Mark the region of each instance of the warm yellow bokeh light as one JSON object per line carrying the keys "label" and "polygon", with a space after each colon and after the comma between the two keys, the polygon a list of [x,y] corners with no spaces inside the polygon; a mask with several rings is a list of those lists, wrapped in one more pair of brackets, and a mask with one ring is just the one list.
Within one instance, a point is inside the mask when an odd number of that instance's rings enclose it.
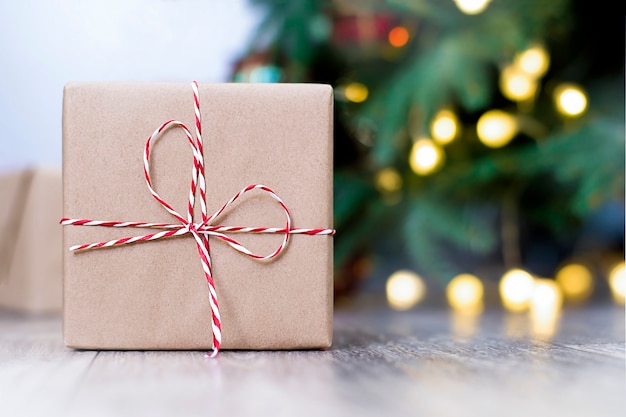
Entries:
{"label": "warm yellow bokeh light", "polygon": [[552,280],[544,279],[536,279],[531,298],[530,307],[530,318],[531,330],[533,337],[543,340],[548,340],[552,338],[557,331],[561,315],[561,309],[563,301],[563,296],[561,292],[561,288]]}
{"label": "warm yellow bokeh light", "polygon": [[492,0],[454,0],[458,8],[464,13],[469,15],[473,15],[478,14],[484,11],[490,2]]}
{"label": "warm yellow bokeh light", "polygon": [[401,270],[392,274],[388,279],[386,283],[386,293],[388,302],[391,307],[397,310],[407,310],[414,306],[424,298],[426,291],[426,287],[422,279],[416,274],[407,270]]}
{"label": "warm yellow bokeh light", "polygon": [[535,78],[543,76],[549,67],[550,59],[546,49],[538,45],[530,48],[518,54],[515,58],[514,65],[529,75]]}
{"label": "warm yellow bokeh light", "polygon": [[344,87],[344,94],[347,100],[357,103],[363,102],[367,99],[369,92],[367,87],[363,84],[357,82],[353,82]]}
{"label": "warm yellow bokeh light", "polygon": [[534,286],[534,279],[528,272],[518,269],[512,269],[503,275],[499,285],[499,290],[502,302],[505,308],[511,311],[518,312],[528,309]]}
{"label": "warm yellow bokeh light", "polygon": [[563,300],[563,295],[559,286],[554,280],[546,279],[535,279],[530,301],[530,312],[533,317],[538,318],[549,318],[558,314],[562,308]]}
{"label": "warm yellow bokeh light", "polygon": [[593,292],[593,277],[588,268],[583,265],[577,264],[570,264],[561,268],[556,275],[556,281],[560,286],[563,292],[564,297],[566,301],[575,302],[581,302],[587,300]]}
{"label": "warm yellow bokeh light", "polygon": [[537,90],[537,81],[530,75],[514,66],[509,66],[504,68],[500,76],[500,89],[504,96],[510,100],[515,101],[523,101],[531,99],[535,94]]}
{"label": "warm yellow bokeh light", "polygon": [[430,139],[421,139],[415,142],[410,152],[409,161],[412,170],[419,175],[428,175],[433,173],[441,167],[445,159],[445,155],[442,149]]}
{"label": "warm yellow bokeh light", "polygon": [[508,113],[498,110],[490,110],[482,115],[478,121],[477,126],[477,132],[479,140],[485,145],[489,147],[496,148],[501,147],[509,143],[518,132],[518,125],[516,119]]}
{"label": "warm yellow bokeh light", "polygon": [[394,192],[399,190],[402,186],[402,178],[396,169],[390,167],[380,170],[376,176],[376,186],[380,191],[387,192]]}
{"label": "warm yellow bokeh light", "polygon": [[626,273],[625,266],[624,262],[621,262],[612,269],[609,274],[609,283],[614,300],[619,303],[623,304],[625,303],[626,289]]}
{"label": "warm yellow bokeh light", "polygon": [[444,109],[438,112],[431,123],[431,135],[436,142],[443,145],[447,144],[454,140],[457,134],[458,128],[458,119],[452,111]]}
{"label": "warm yellow bokeh light", "polygon": [[465,311],[472,312],[477,310],[482,311],[484,290],[482,282],[476,276],[469,274],[462,274],[457,276],[450,281],[446,288],[446,295],[448,302],[453,309],[459,311]]}
{"label": "warm yellow bokeh light", "polygon": [[587,107],[588,102],[586,94],[579,86],[572,84],[562,84],[556,88],[554,97],[555,99],[557,110],[564,115],[574,117],[578,116],[584,113]]}
{"label": "warm yellow bokeh light", "polygon": [[397,47],[401,47],[407,44],[410,36],[408,31],[405,27],[401,26],[396,26],[389,31],[388,38],[389,42],[392,46]]}

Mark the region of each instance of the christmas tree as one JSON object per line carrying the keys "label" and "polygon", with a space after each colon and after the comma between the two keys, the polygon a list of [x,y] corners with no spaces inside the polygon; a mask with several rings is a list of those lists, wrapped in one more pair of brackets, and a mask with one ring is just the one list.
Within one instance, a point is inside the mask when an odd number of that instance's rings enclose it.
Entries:
{"label": "christmas tree", "polygon": [[247,55],[235,68],[235,81],[324,82],[335,86],[335,225],[337,229],[335,256],[338,272],[362,253],[377,252],[377,241],[403,241],[402,248],[427,276],[445,283],[469,268],[466,254],[490,259],[506,268],[524,265],[536,241],[550,242],[558,256],[541,274],[550,274],[565,257],[581,255],[575,245],[584,219],[608,201],[622,201],[624,190],[624,90],[623,54],[603,55],[600,46],[619,38],[589,2],[562,0],[353,0],[250,0],[266,12]]}

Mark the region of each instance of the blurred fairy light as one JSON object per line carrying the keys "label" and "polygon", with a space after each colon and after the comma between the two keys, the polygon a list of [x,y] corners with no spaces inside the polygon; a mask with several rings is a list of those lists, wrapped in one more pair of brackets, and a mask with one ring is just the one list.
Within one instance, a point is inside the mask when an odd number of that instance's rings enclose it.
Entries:
{"label": "blurred fairy light", "polygon": [[588,268],[583,265],[577,264],[570,264],[561,268],[556,275],[556,281],[560,286],[563,292],[563,295],[566,301],[577,303],[587,300],[591,295],[593,291],[593,277]]}
{"label": "blurred fairy light", "polygon": [[403,183],[402,178],[396,169],[389,167],[381,170],[377,173],[375,182],[377,187],[380,191],[387,192],[393,192],[397,191],[401,188]]}
{"label": "blurred fairy light", "polygon": [[408,43],[410,36],[409,32],[406,27],[400,26],[396,26],[390,30],[388,36],[388,40],[391,45],[398,48],[404,46]]}
{"label": "blurred fairy light", "polygon": [[523,101],[531,99],[536,93],[538,84],[535,78],[534,78],[516,66],[512,65],[507,67],[501,72],[500,79],[500,88],[504,96],[510,100],[515,101]]}
{"label": "blurred fairy light", "polygon": [[555,281],[548,279],[536,279],[534,284],[530,301],[530,316],[533,333],[535,337],[542,338],[549,338],[553,336],[556,330],[563,302],[563,295],[559,286]]}
{"label": "blurred fairy light", "polygon": [[430,126],[431,134],[434,140],[441,145],[445,145],[453,141],[456,137],[458,130],[458,120],[456,115],[450,110],[443,109],[436,114]]}
{"label": "blurred fairy light", "polygon": [[414,143],[410,152],[409,161],[412,170],[419,175],[428,175],[437,171],[443,164],[445,157],[443,150],[431,140],[426,138],[418,140]]}
{"label": "blurred fairy light", "polygon": [[543,316],[548,315],[553,315],[561,310],[563,299],[563,295],[559,286],[555,281],[548,279],[535,279],[530,299],[530,311],[532,315],[539,315]]}
{"label": "blurred fairy light", "polygon": [[507,99],[518,102],[528,101],[534,97],[537,91],[539,78],[543,76],[549,67],[549,56],[546,50],[541,46],[537,45],[517,54],[514,59],[512,64],[505,67],[500,74],[500,89],[502,93]]}
{"label": "blurred fairy light", "polygon": [[516,55],[514,62],[514,65],[530,76],[536,78],[542,77],[545,74],[549,67],[550,61],[549,55],[543,46],[536,45]]}
{"label": "blurred fairy light", "polygon": [[446,289],[446,296],[449,304],[455,311],[473,313],[478,313],[482,311],[483,307],[483,301],[484,289],[481,280],[475,276],[470,274],[460,274],[451,280]]}
{"label": "blurred fairy light", "polygon": [[621,262],[614,267],[613,267],[609,274],[609,284],[614,300],[619,303],[624,304],[626,295],[626,276],[625,263]]}
{"label": "blurred fairy light", "polygon": [[369,94],[368,88],[363,84],[356,82],[352,82],[345,86],[343,93],[344,93],[346,99],[356,103],[360,103],[366,100]]}
{"label": "blurred fairy light", "polygon": [[534,278],[527,272],[520,269],[512,269],[502,276],[499,286],[499,290],[502,302],[505,308],[511,311],[518,312],[523,311],[528,309],[534,286]]}
{"label": "blurred fairy light", "polygon": [[469,15],[473,15],[478,14],[484,11],[490,2],[492,0],[454,0],[458,8],[464,13]]}
{"label": "blurred fairy light", "polygon": [[478,121],[477,126],[477,132],[479,140],[485,145],[489,147],[496,148],[504,146],[509,143],[518,132],[518,125],[516,119],[511,114],[498,110],[490,110],[483,114]]}
{"label": "blurred fairy light", "polygon": [[588,102],[586,94],[582,89],[582,88],[574,84],[561,84],[555,89],[554,96],[557,109],[561,114],[572,117],[580,116],[585,112]]}
{"label": "blurred fairy light", "polygon": [[422,279],[416,274],[407,270],[401,270],[392,274],[388,279],[386,283],[386,293],[388,302],[391,307],[397,310],[406,310],[411,308],[421,301],[424,297],[426,292],[426,287]]}

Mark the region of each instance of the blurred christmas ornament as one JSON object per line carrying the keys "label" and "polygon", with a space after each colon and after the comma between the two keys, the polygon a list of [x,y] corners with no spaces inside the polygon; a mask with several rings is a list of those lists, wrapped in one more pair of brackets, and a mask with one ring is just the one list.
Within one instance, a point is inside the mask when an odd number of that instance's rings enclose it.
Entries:
{"label": "blurred christmas ornament", "polygon": [[395,19],[391,14],[378,12],[374,10],[362,9],[356,7],[340,11],[334,18],[334,22],[332,36],[333,41],[338,45],[365,48],[379,47],[381,43],[386,42],[390,31],[394,26]]}
{"label": "blurred christmas ornament", "polygon": [[401,51],[415,35],[417,26],[416,19],[407,20],[403,14],[396,12],[382,0],[370,0],[366,3],[347,1],[337,1],[332,14],[332,32],[331,39],[333,44],[340,49],[350,61],[357,62],[373,59],[386,59],[395,60],[402,55]]}
{"label": "blurred christmas ornament", "polygon": [[233,81],[238,82],[263,83],[275,83],[281,81],[283,74],[282,70],[280,68],[273,64],[269,54],[264,52],[259,52],[251,54],[240,60],[235,65],[233,73]]}

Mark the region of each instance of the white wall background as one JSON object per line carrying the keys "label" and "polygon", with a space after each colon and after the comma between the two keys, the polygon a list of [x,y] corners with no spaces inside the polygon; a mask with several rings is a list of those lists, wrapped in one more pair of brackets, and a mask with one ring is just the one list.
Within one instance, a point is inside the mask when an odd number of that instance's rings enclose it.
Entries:
{"label": "white wall background", "polygon": [[250,8],[245,0],[0,0],[0,172],[34,164],[61,165],[61,111],[63,85],[69,81],[186,81],[214,82],[227,81],[233,63],[245,50],[258,18],[258,11]]}

